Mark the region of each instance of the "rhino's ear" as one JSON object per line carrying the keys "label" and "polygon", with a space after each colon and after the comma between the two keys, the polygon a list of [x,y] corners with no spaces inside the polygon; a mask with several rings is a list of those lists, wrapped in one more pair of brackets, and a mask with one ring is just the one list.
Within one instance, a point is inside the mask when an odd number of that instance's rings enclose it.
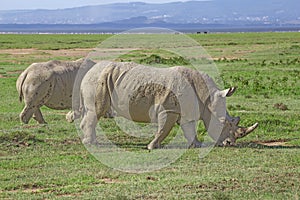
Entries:
{"label": "rhino's ear", "polygon": [[219,92],[219,96],[224,97],[228,97],[232,96],[236,89],[236,87],[231,87],[229,88]]}

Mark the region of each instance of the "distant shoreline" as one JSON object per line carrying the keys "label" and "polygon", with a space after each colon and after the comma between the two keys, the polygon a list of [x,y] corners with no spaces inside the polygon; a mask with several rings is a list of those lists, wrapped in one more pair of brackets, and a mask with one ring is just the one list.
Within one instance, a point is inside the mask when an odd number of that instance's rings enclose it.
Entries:
{"label": "distant shoreline", "polygon": [[224,33],[247,32],[300,32],[300,25],[259,25],[231,25],[213,24],[209,25],[197,24],[164,24],[163,26],[160,24],[142,24],[138,25],[126,24],[111,24],[106,24],[0,24],[0,33],[3,34],[64,34],[111,34],[120,33],[129,30],[137,28],[147,28],[151,27],[160,28],[164,28],[173,30],[184,33],[196,33],[200,34],[209,33]]}

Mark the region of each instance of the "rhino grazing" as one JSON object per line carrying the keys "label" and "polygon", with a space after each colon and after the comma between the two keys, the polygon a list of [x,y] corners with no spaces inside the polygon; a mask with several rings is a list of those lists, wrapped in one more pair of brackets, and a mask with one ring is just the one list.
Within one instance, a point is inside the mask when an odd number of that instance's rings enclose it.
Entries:
{"label": "rhino grazing", "polygon": [[72,95],[74,83],[79,69],[84,72],[88,71],[95,63],[90,60],[80,59],[76,61],[52,61],[40,63],[35,63],[29,66],[18,78],[16,84],[17,90],[19,94],[19,99],[20,101],[24,100],[25,106],[23,110],[20,114],[20,119],[23,123],[27,124],[32,116],[38,123],[42,124],[46,123],[43,117],[41,112],[40,107],[44,105],[50,108],[59,110],[72,108]]}
{"label": "rhino grazing", "polygon": [[168,68],[159,68],[149,67],[133,63],[125,63],[105,61],[101,61],[86,73],[81,83],[80,93],[81,99],[81,106],[77,112],[81,112],[82,118],[80,126],[84,134],[83,139],[83,143],[88,144],[96,144],[96,126],[99,118],[104,116],[107,111],[112,107],[119,117],[121,116],[136,122],[154,123],[158,123],[158,129],[153,140],[147,145],[148,149],[160,148],[162,142],[167,136],[175,124],[179,124],[189,145],[193,147],[201,147],[201,142],[197,139],[196,132],[196,125],[198,120],[203,120],[205,126],[210,136],[216,141],[218,146],[229,145],[233,145],[237,139],[245,136],[254,130],[258,125],[257,123],[252,126],[247,128],[238,126],[240,119],[239,117],[231,117],[226,110],[226,98],[232,95],[236,88],[233,87],[225,90],[219,90],[213,80],[207,75],[198,71],[180,66]]}

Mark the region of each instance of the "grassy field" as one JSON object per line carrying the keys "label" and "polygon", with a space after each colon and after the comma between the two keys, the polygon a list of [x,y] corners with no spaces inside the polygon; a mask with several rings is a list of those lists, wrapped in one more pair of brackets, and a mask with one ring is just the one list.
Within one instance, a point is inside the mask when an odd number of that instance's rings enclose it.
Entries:
{"label": "grassy field", "polygon": [[[18,95],[15,88],[15,83],[19,73],[32,63],[55,59],[64,60],[72,60],[87,56],[89,52],[101,42],[110,37],[110,35],[0,35],[0,199],[156,199],[299,199],[300,195],[300,48],[300,33],[237,33],[227,34],[188,35],[201,45],[214,59],[226,87],[238,85],[238,91],[226,101],[230,115],[241,116],[241,125],[250,125],[257,121],[260,125],[257,130],[239,141],[236,147],[222,148],[216,147],[206,157],[199,159],[199,149],[190,149],[174,163],[167,167],[157,171],[139,174],[125,173],[107,167],[92,156],[81,143],[74,125],[66,122],[64,114],[68,111],[59,111],[43,108],[43,113],[48,125],[38,125],[32,119],[28,125],[20,124],[18,116],[24,106],[18,102]],[[120,137],[112,119],[102,119],[100,123],[106,125],[121,147],[143,152],[149,140],[137,140]],[[143,54],[134,60],[138,62],[148,62],[151,57],[164,59],[158,51],[151,55]],[[199,125],[199,136],[204,135],[204,129]],[[175,58],[170,62],[186,62],[181,59]],[[127,56],[123,59],[133,59]]]}

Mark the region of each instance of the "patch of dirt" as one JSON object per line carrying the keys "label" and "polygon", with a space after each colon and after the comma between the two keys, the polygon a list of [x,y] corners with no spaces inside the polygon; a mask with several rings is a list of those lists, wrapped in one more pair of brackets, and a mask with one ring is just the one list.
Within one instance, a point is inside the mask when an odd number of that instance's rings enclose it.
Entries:
{"label": "patch of dirt", "polygon": [[274,108],[284,111],[288,110],[288,109],[287,105],[286,105],[282,103],[277,103],[273,105]]}
{"label": "patch of dirt", "polygon": [[158,179],[154,177],[148,176],[146,179],[149,181],[158,181]]}
{"label": "patch of dirt", "polygon": [[28,193],[38,193],[42,191],[42,189],[38,188],[34,188],[30,189],[25,189],[21,192]]}
{"label": "patch of dirt", "polygon": [[35,128],[33,129],[38,128],[44,125],[35,124],[37,125],[31,125],[25,124],[25,126],[24,124],[22,128],[26,129],[30,129]]}
{"label": "patch of dirt", "polygon": [[[12,64],[23,65],[28,65],[28,66],[33,63],[46,61],[63,58],[70,59],[70,58],[74,58],[74,59],[87,57],[93,50],[88,48],[67,49],[51,50],[42,50],[36,49],[30,48],[32,49],[0,49],[0,54],[8,55],[3,60],[3,62]],[[0,74],[0,78],[8,78],[19,74],[24,70],[17,70],[13,71],[6,71],[6,74]]]}
{"label": "patch of dirt", "polygon": [[35,53],[39,50],[33,49],[0,49],[0,54],[4,54],[19,55],[26,55]]}
{"label": "patch of dirt", "polygon": [[49,50],[29,49],[0,49],[0,54],[7,54],[7,59],[6,57],[5,62],[11,63],[14,64],[21,64],[25,59],[25,62],[29,62],[28,65],[32,64],[32,63],[45,61],[54,60],[54,58],[60,57],[73,58],[83,58],[89,55],[89,53],[93,50],[91,49],[83,49],[80,48],[76,49],[69,49]]}
{"label": "patch of dirt", "polygon": [[76,139],[66,139],[61,143],[64,145],[80,144],[81,144],[81,140],[78,138]]}
{"label": "patch of dirt", "polygon": [[106,184],[122,183],[125,183],[123,181],[115,179],[107,178],[103,178],[101,181]]}
{"label": "patch of dirt", "polygon": [[286,146],[290,146],[286,143],[290,140],[284,139],[278,139],[280,140],[275,140],[261,141],[257,141],[254,143],[258,144],[271,147]]}
{"label": "patch of dirt", "polygon": [[230,56],[223,57],[225,56],[221,57],[214,57],[213,60],[216,61],[235,61],[240,59],[238,57]]}
{"label": "patch of dirt", "polygon": [[92,51],[92,49],[86,48],[80,48],[76,49],[70,49],[52,50],[48,50],[30,49],[0,49],[0,54],[20,55],[28,55],[32,54],[37,55],[43,55],[48,54],[46,55],[60,56],[64,56],[68,57],[79,56],[84,57],[88,55],[88,53]]}
{"label": "patch of dirt", "polygon": [[207,191],[230,191],[237,190],[241,188],[240,181],[237,179],[231,178],[233,179],[225,179],[218,182],[213,182],[206,184],[192,185],[190,184],[182,186],[186,189],[194,191],[202,191],[200,192]]}
{"label": "patch of dirt", "polygon": [[267,140],[259,140],[251,142],[241,142],[236,144],[236,147],[240,147],[241,148],[245,147],[256,148],[299,148],[299,146],[296,146],[288,143],[293,140],[294,140],[298,139],[296,138],[293,139],[285,139]]}
{"label": "patch of dirt", "polygon": [[24,71],[22,70],[17,70],[13,71],[8,71],[7,74],[20,74]]}
{"label": "patch of dirt", "polygon": [[92,49],[64,49],[60,50],[38,50],[48,54],[55,56],[59,56],[74,57],[86,57],[89,53],[90,51],[91,53]]}
{"label": "patch of dirt", "polygon": [[73,193],[71,194],[59,194],[56,196],[61,197],[65,197],[70,198],[79,197],[83,194],[77,193]]}
{"label": "patch of dirt", "polygon": [[5,152],[0,151],[0,157],[5,157],[9,155]]}

